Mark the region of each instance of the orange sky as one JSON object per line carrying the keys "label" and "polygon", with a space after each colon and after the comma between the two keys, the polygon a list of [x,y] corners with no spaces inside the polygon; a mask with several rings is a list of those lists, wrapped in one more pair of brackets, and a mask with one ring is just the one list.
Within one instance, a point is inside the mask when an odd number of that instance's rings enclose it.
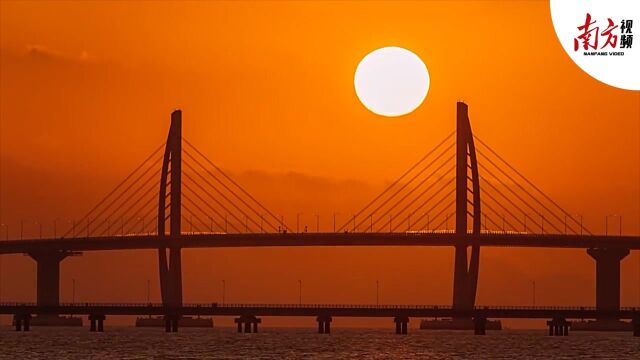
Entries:
{"label": "orange sky", "polygon": [[[166,138],[170,110],[184,109],[184,136],[232,174],[269,207],[293,220],[297,211],[303,212],[303,222],[314,223],[313,214],[319,213],[327,230],[332,212],[351,214],[454,129],[456,99],[469,103],[473,131],[567,209],[583,214],[590,229],[603,232],[605,214],[623,214],[625,233],[640,234],[640,93],[617,89],[601,83],[581,71],[562,50],[553,30],[547,2],[456,1],[391,3],[379,2],[254,2],[250,3],[0,2],[0,221],[10,224],[13,238],[20,218],[51,224],[54,218],[77,219]],[[228,279],[230,301],[292,302],[297,298],[297,278],[303,278],[308,302],[372,302],[376,278],[383,282],[382,300],[397,303],[450,303],[452,251],[445,249],[389,249],[296,249],[190,250],[185,253],[185,301],[219,300],[220,279]],[[594,304],[593,262],[581,251],[489,249],[483,253],[478,303],[529,304],[531,279],[537,279],[539,304]],[[363,108],[355,94],[352,77],[360,59],[374,49],[389,45],[405,47],[421,57],[429,69],[431,84],[427,99],[414,113],[398,118],[382,118]],[[62,298],[70,297],[70,277],[80,284],[101,280],[103,288],[79,288],[78,295],[86,300],[143,300],[147,277],[157,282],[154,254],[150,252],[90,254],[64,261]],[[2,299],[33,299],[33,262],[22,256],[3,257]],[[623,262],[623,305],[639,302],[638,256],[634,254]],[[26,230],[35,235],[35,225]]]}

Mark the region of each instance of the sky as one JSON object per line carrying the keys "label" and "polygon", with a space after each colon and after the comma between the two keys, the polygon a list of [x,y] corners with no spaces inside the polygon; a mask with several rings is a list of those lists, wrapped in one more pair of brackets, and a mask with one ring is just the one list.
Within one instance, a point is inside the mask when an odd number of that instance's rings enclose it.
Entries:
{"label": "sky", "polygon": [[[21,218],[28,236],[36,237],[39,223],[51,234],[54,218],[64,223],[81,216],[166,138],[171,110],[183,109],[183,135],[269,207],[293,222],[299,211],[305,224],[312,224],[319,213],[322,229],[330,229],[332,213],[345,220],[455,128],[455,101],[462,100],[469,104],[472,131],[571,213],[580,213],[593,231],[603,233],[606,214],[622,214],[624,234],[640,234],[640,93],[607,86],[581,71],[566,54],[555,36],[547,1],[315,2],[30,2],[0,2],[0,222],[9,225],[9,238],[17,237]],[[222,279],[226,279],[228,302],[293,302],[298,298],[298,279],[303,279],[305,301],[363,303],[375,300],[375,280],[381,283],[381,300],[388,303],[450,303],[454,253],[449,249],[391,247],[387,248],[187,250],[184,254],[185,301],[220,301]],[[537,304],[559,305],[594,304],[594,262],[579,250],[483,249],[478,302],[486,304],[531,304],[531,281],[537,281]],[[355,69],[365,54],[385,46],[401,46],[417,54],[428,67],[431,83],[425,102],[412,113],[398,118],[384,118],[369,111],[358,101],[353,84]],[[158,299],[155,253],[142,251],[88,254],[62,262],[62,300],[70,300],[72,278],[77,280],[76,296],[87,301],[144,301],[147,279],[152,280],[152,297]],[[35,264],[25,256],[2,256],[0,298],[26,300],[34,299]],[[637,305],[640,300],[640,257],[634,253],[622,263],[622,304]]]}

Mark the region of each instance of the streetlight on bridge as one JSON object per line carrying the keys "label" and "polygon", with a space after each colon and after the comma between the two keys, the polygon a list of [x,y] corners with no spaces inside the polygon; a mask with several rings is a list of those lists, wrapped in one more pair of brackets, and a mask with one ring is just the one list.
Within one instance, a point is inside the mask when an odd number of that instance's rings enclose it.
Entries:
{"label": "streetlight on bridge", "polygon": [[223,278],[222,283],[222,305],[224,305],[225,304],[226,282]]}
{"label": "streetlight on bridge", "polygon": [[39,238],[42,239],[42,223],[41,223],[36,220],[35,222],[34,220],[34,224],[38,225],[39,229]]}
{"label": "streetlight on bridge", "polygon": [[619,234],[621,237],[622,233],[622,215],[615,214],[605,215],[605,235],[608,235],[608,221],[609,217],[614,217],[612,218],[618,217],[619,219]]}
{"label": "streetlight on bridge", "polygon": [[300,215],[304,214],[302,212],[298,212],[297,214],[296,212],[296,233],[300,233],[299,229],[299,225]]}

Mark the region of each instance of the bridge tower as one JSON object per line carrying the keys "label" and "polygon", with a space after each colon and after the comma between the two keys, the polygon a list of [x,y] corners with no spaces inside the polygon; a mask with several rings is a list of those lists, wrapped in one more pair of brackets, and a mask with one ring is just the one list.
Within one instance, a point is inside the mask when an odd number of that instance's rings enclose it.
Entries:
{"label": "bridge tower", "polygon": [[[166,144],[161,173],[158,209],[158,237],[168,238],[170,244],[181,236],[181,177],[182,145],[182,113],[180,109],[171,113],[171,124]],[[181,247],[169,245],[168,249],[159,247],[158,252],[161,294],[163,305],[168,306],[182,306],[182,300]],[[169,226],[168,234],[166,230],[167,222]],[[165,204],[169,199],[169,205]],[[165,214],[168,208],[169,214]]]}
{"label": "bridge tower", "polygon": [[[480,234],[481,224],[480,190],[477,159],[472,131],[468,114],[468,105],[462,102],[457,102],[456,175],[456,233],[460,239],[460,243],[455,248],[454,284],[453,291],[453,308],[463,310],[474,307],[476,294],[478,278],[480,249],[478,245],[471,246],[471,253],[469,257],[466,240],[468,232],[468,215],[472,216],[471,234]],[[472,206],[472,213],[467,207]],[[471,181],[471,188],[467,185]]]}

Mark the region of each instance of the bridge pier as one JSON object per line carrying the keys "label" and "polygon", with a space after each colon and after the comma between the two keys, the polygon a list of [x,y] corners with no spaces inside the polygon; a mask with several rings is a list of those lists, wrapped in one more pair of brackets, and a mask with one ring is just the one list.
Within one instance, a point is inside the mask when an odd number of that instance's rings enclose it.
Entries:
{"label": "bridge pier", "polygon": [[[597,248],[591,248],[586,251],[596,261],[596,307],[598,311],[611,312],[619,310],[620,306],[620,263],[629,253],[629,249]],[[608,316],[603,316],[597,320],[610,320],[615,319]]]}
{"label": "bridge pier", "polygon": [[97,314],[90,314],[88,318],[90,321],[90,332],[104,332],[104,321],[107,317],[105,315]]}
{"label": "bridge pier", "polygon": [[473,318],[474,330],[474,335],[486,335],[486,327],[487,319],[483,317],[475,317],[477,318]]}
{"label": "bridge pier", "polygon": [[568,336],[570,327],[572,323],[563,318],[555,318],[547,322],[549,330],[549,336]]}
{"label": "bridge pier", "polygon": [[65,258],[71,254],[65,251],[45,251],[41,252],[33,252],[28,254],[37,264],[37,306],[57,306],[59,302],[60,265],[60,262]]}
{"label": "bridge pier", "polygon": [[330,334],[331,330],[331,327],[332,317],[327,315],[321,315],[316,318],[316,320],[318,323],[318,333],[321,334]]}
{"label": "bridge pier", "polygon": [[16,314],[14,315],[14,319],[15,331],[30,331],[31,314],[25,313],[21,314]]}
{"label": "bridge pier", "polygon": [[179,322],[179,320],[180,316],[176,315],[165,315],[164,319],[165,325],[165,332],[178,332]]}
{"label": "bridge pier", "polygon": [[262,320],[252,315],[244,315],[237,318],[233,320],[237,325],[237,332],[241,334],[244,326],[244,333],[258,333],[258,325]]}
{"label": "bridge pier", "polygon": [[408,333],[408,328],[409,318],[405,316],[395,316],[394,320],[396,327],[396,334],[400,334],[405,335]]}

